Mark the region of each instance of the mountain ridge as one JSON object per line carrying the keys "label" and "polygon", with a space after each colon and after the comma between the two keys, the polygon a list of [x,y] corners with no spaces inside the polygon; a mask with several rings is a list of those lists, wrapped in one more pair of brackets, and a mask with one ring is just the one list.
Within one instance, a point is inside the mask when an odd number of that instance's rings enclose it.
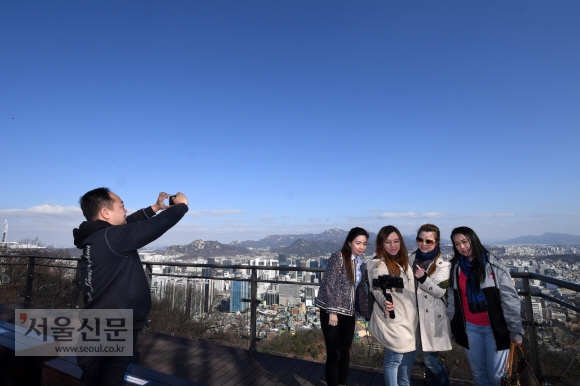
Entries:
{"label": "mountain ridge", "polygon": [[501,242],[495,244],[549,244],[553,245],[564,244],[580,244],[580,236],[572,235],[568,234],[558,233],[545,232],[543,235],[537,236],[530,235],[518,237]]}
{"label": "mountain ridge", "polygon": [[[340,250],[348,231],[334,228],[317,234],[275,235],[270,235],[258,241],[239,241],[223,244],[216,241],[205,241],[200,239],[184,245],[173,245],[164,250],[164,254],[183,256],[186,260],[200,257],[204,258],[218,256],[232,257],[241,255],[252,256],[259,254],[259,249],[268,249],[273,253],[311,257],[329,255],[334,252]],[[580,244],[580,236],[566,234],[545,232],[542,236],[523,236],[501,242],[491,243],[485,243],[498,245],[507,244],[548,244],[552,245],[567,244]],[[366,255],[373,255],[375,247],[376,234],[370,232]],[[413,235],[402,235],[408,250],[412,251],[417,247]],[[442,239],[442,244],[446,244],[450,241]]]}

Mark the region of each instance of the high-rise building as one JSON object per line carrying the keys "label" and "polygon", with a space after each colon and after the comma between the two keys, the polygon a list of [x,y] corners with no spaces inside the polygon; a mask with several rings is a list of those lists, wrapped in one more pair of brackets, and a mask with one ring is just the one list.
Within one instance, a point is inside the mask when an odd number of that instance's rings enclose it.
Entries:
{"label": "high-rise building", "polygon": [[[310,268],[319,268],[320,264],[318,260],[310,260],[309,265],[310,263]],[[312,272],[312,274],[316,276],[317,279],[320,279],[321,277],[321,272]]]}
{"label": "high-rise building", "polygon": [[310,306],[314,305],[315,296],[315,288],[313,287],[306,286],[304,289],[305,304],[306,306]]}
{"label": "high-rise building", "polygon": [[210,295],[206,290],[208,280],[198,279],[188,279],[187,284],[188,290],[186,296],[186,309],[190,315],[198,315],[208,311],[208,303],[209,299],[208,295]]}
{"label": "high-rise building", "polygon": [[163,268],[163,273],[166,274],[173,274],[177,272],[177,267],[175,266],[168,266]]}
{"label": "high-rise building", "polygon": [[205,298],[204,299],[204,312],[206,313],[210,312],[214,305],[215,296],[214,295],[214,290],[215,288],[213,284],[211,279],[209,280],[205,280],[204,291]]}
{"label": "high-rise building", "polygon": [[533,317],[534,321],[539,322],[543,322],[543,312],[541,302],[537,300],[533,299],[532,302],[532,307]]}
{"label": "high-rise building", "polygon": [[314,273],[308,272],[304,272],[303,274],[302,281],[309,283],[313,283],[315,278],[315,277]]}
{"label": "high-rise building", "polygon": [[[249,282],[236,280],[231,282],[230,293],[230,312],[241,311],[250,306],[250,304],[246,302],[242,302],[242,299],[250,297],[249,288]],[[241,278],[242,274],[238,274],[234,277]]]}
{"label": "high-rise building", "polygon": [[[308,266],[308,262],[306,261],[299,261],[298,263],[298,267],[303,268],[307,268]],[[297,271],[297,280],[300,281],[301,281],[303,277],[305,272],[303,271]]]}
{"label": "high-rise building", "polygon": [[[224,259],[223,261],[222,259],[222,264],[225,265],[233,265],[232,262],[232,260],[228,259]],[[225,268],[224,270],[231,273],[233,272],[233,269],[231,268]]]}
{"label": "high-rise building", "polygon": [[287,256],[284,254],[279,254],[278,256],[278,260],[280,264],[285,263],[287,263]]}
{"label": "high-rise building", "polygon": [[280,288],[279,300],[280,304],[287,306],[292,306],[300,303],[301,299],[300,298],[300,288],[298,285],[288,284],[280,284],[279,288]]}
{"label": "high-rise building", "polygon": [[265,295],[265,297],[266,305],[271,306],[269,305],[279,304],[279,295],[275,292],[277,291],[269,290]]}

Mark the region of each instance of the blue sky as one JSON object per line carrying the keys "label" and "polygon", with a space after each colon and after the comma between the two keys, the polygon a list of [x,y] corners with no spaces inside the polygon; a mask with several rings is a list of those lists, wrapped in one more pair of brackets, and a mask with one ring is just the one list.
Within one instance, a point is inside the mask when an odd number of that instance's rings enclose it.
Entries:
{"label": "blue sky", "polygon": [[122,1],[4,1],[0,2],[0,129],[2,136],[0,218],[9,219],[9,242],[37,237],[46,245],[72,246],[72,231],[83,219],[77,198],[94,187],[109,186],[132,211],[153,204],[159,191],[184,192],[191,202],[188,216],[153,245],[185,244],[197,239],[225,241],[259,239],[269,234],[316,233],[329,229],[362,226],[373,232],[390,223],[406,234],[413,234],[424,221],[439,225],[445,238],[454,226],[471,225],[485,243],[545,232],[580,234],[578,151],[580,135],[580,2],[504,1],[476,2],[454,1]]}

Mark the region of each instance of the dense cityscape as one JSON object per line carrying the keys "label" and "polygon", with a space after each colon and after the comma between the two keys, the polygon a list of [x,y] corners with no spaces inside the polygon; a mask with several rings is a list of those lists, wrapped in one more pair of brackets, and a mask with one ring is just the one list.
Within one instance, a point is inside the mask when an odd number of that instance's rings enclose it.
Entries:
{"label": "dense cityscape", "polygon": [[[258,308],[258,333],[261,338],[270,338],[282,333],[321,327],[314,302],[323,272],[290,271],[286,267],[311,268],[325,268],[328,261],[328,255],[310,258],[274,253],[266,249],[253,249],[253,257],[239,256],[196,258],[186,259],[182,256],[165,254],[161,251],[145,250],[140,251],[143,261],[153,263],[167,262],[197,264],[211,266],[183,267],[166,264],[153,266],[152,292],[154,297],[171,299],[178,293],[185,293],[184,288],[193,288],[197,297],[193,302],[197,306],[191,308],[192,314],[205,314],[217,311],[229,313],[233,319],[248,310],[249,303],[242,300],[250,298],[250,282],[230,279],[250,279],[251,269],[223,268],[219,266],[241,265],[265,267],[257,272],[257,280],[277,281],[281,283],[258,282],[257,297],[260,301]],[[489,249],[506,264],[512,272],[526,272],[535,273],[574,283],[580,282],[580,245],[488,245]],[[535,322],[550,328],[541,330],[541,338],[549,349],[557,350],[562,340],[570,339],[567,334],[562,334],[557,327],[576,320],[576,312],[555,303],[532,297]],[[537,280],[531,280],[531,289],[575,305],[580,305],[578,294]],[[367,334],[362,320],[357,329],[357,336],[360,340]],[[448,254],[452,252],[451,245],[442,245],[442,252]],[[523,291],[522,279],[514,281],[517,289]]]}

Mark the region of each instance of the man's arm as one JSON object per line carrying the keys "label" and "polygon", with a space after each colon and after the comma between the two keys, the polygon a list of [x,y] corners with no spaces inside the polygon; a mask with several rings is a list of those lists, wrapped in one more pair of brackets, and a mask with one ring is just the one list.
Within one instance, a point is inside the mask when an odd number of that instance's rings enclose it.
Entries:
{"label": "man's arm", "polygon": [[[137,249],[141,248],[157,239],[178,222],[179,222],[188,210],[188,198],[182,193],[176,193],[174,200],[175,205],[171,206],[164,205],[163,200],[168,195],[162,192],[159,196],[157,204],[155,204],[167,209],[155,217],[150,217],[148,221],[135,221],[122,225],[111,227],[106,231],[107,242],[113,251],[121,256],[124,256]],[[137,212],[137,216],[147,216],[146,212],[153,213],[153,206]]]}
{"label": "man's arm", "polygon": [[165,198],[169,197],[171,195],[164,192],[160,192],[156,203],[150,207],[139,210],[132,214],[127,217],[127,223],[133,223],[131,222],[142,221],[147,220],[153,217],[158,211],[162,209],[166,209],[170,207],[164,203]]}
{"label": "man's arm", "polygon": [[181,220],[188,210],[187,204],[176,204],[163,212],[147,221],[139,221],[122,225],[110,227],[106,230],[105,238],[108,244],[113,251],[120,256],[124,256],[137,249],[144,247],[157,239]]}

